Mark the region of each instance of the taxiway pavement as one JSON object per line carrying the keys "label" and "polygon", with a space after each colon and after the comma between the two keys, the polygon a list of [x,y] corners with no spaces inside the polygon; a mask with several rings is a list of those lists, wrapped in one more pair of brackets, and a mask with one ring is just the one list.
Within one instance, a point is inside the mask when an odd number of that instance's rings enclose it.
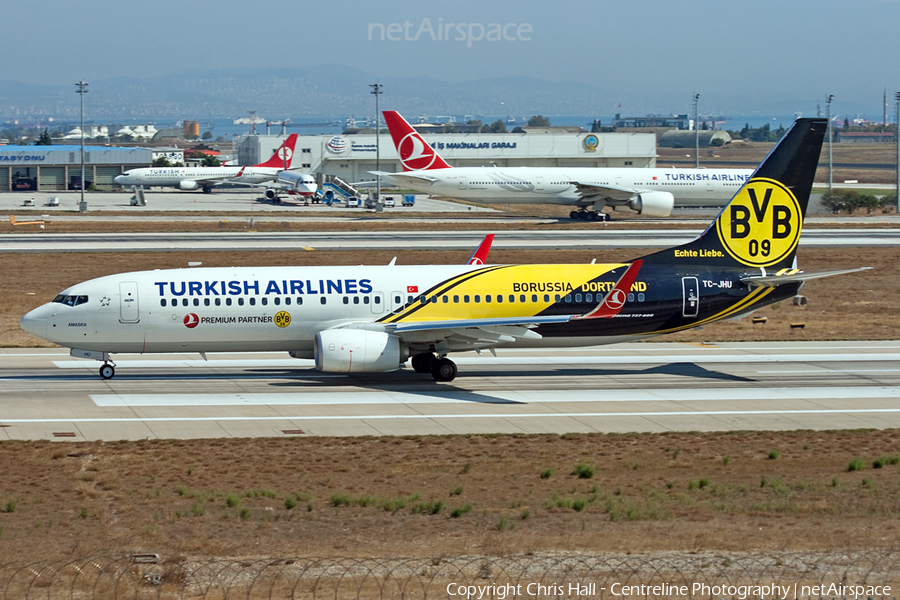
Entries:
{"label": "taxiway pavement", "polygon": [[440,384],[407,368],[392,373],[351,375],[315,372],[310,361],[289,359],[285,354],[214,354],[205,362],[197,355],[116,355],[117,373],[113,380],[101,380],[97,362],[73,359],[62,349],[0,349],[0,439],[101,440],[168,438],[505,433],[625,432],[900,428],[900,341],[858,342],[758,342],[717,344],[647,343],[560,350],[498,350],[499,356],[453,355],[461,371],[453,382]]}

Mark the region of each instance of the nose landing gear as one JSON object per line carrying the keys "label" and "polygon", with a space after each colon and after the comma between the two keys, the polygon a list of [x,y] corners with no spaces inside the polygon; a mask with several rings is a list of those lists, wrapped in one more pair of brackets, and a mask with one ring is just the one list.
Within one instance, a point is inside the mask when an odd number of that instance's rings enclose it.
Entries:
{"label": "nose landing gear", "polygon": [[108,380],[114,377],[115,373],[115,365],[109,362],[106,362],[100,367],[99,372],[100,376],[105,380]]}

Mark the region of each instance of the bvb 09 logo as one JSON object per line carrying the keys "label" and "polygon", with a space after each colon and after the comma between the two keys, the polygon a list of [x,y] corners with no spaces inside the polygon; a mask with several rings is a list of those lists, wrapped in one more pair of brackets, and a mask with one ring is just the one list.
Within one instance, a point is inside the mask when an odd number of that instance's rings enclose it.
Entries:
{"label": "bvb 09 logo", "polygon": [[798,242],[802,225],[800,206],[792,192],[777,181],[758,177],[747,183],[717,220],[717,231],[724,247],[731,256],[743,264],[756,267],[772,266],[791,254]]}
{"label": "bvb 09 logo", "polygon": [[287,327],[291,321],[291,317],[289,313],[285,311],[280,311],[276,313],[273,320],[278,327],[281,328]]}

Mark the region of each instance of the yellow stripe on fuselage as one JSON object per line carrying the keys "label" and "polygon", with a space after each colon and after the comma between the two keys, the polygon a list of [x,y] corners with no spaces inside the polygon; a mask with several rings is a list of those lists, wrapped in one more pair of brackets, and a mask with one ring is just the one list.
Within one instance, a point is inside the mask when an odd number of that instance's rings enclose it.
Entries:
{"label": "yellow stripe on fuselage", "polygon": [[[418,300],[406,306],[398,313],[384,318],[381,322],[388,323],[517,317],[538,315],[556,302],[556,295],[563,296],[579,288],[587,289],[586,284],[603,277],[614,269],[627,268],[627,264],[615,263],[611,264],[568,265],[514,265],[490,267],[468,272],[442,282],[420,295],[427,297],[425,303]],[[597,305],[603,297],[602,292],[597,294]],[[502,302],[497,302],[498,296],[502,296]],[[435,296],[438,302],[430,302]]]}
{"label": "yellow stripe on fuselage", "polygon": [[748,295],[730,307],[711,316],[695,322],[681,326],[664,330],[659,330],[651,332],[653,335],[670,333],[693,328],[712,322],[727,318],[747,308],[760,301],[772,292],[775,288],[756,288]]}

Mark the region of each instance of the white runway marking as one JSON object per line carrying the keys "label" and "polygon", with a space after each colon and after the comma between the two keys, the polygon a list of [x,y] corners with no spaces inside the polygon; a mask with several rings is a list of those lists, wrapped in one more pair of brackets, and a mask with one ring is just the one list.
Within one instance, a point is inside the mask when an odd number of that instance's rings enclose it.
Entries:
{"label": "white runway marking", "polygon": [[845,410],[833,409],[750,411],[693,411],[687,410],[683,412],[633,412],[629,413],[609,412],[569,413],[513,413],[501,415],[467,414],[415,414],[393,415],[275,416],[203,417],[166,417],[39,419],[3,419],[1,423],[104,423],[147,422],[235,421],[338,420],[374,420],[447,419],[467,419],[491,417],[508,419],[527,418],[580,417],[630,417],[717,416],[758,415],[853,414],[900,413],[899,409],[851,409]]}
{"label": "white runway marking", "polygon": [[[537,356],[517,357],[511,356],[453,357],[454,362],[460,365],[500,366],[505,365],[565,365],[588,364],[597,366],[681,363],[717,364],[728,363],[864,362],[879,361],[900,361],[900,353],[874,353],[820,354],[816,353],[759,355],[758,354],[678,354],[635,356]],[[116,366],[121,369],[134,368],[160,369],[185,368],[272,368],[309,369],[314,366],[314,361],[305,359],[257,359],[189,360],[139,360],[116,360]],[[54,365],[62,369],[95,369],[97,361],[74,361],[53,361]]]}
{"label": "white runway marking", "polygon": [[542,391],[471,392],[404,392],[394,391],[372,392],[305,392],[301,394],[101,394],[91,394],[91,398],[98,407],[224,406],[265,406],[288,405],[299,406],[344,405],[402,405],[455,403],[500,405],[521,404],[552,404],[572,402],[681,402],[704,401],[780,400],[872,399],[900,399],[900,387],[888,386],[867,387],[734,388],[689,390],[677,388],[584,391],[570,390],[558,395]]}

